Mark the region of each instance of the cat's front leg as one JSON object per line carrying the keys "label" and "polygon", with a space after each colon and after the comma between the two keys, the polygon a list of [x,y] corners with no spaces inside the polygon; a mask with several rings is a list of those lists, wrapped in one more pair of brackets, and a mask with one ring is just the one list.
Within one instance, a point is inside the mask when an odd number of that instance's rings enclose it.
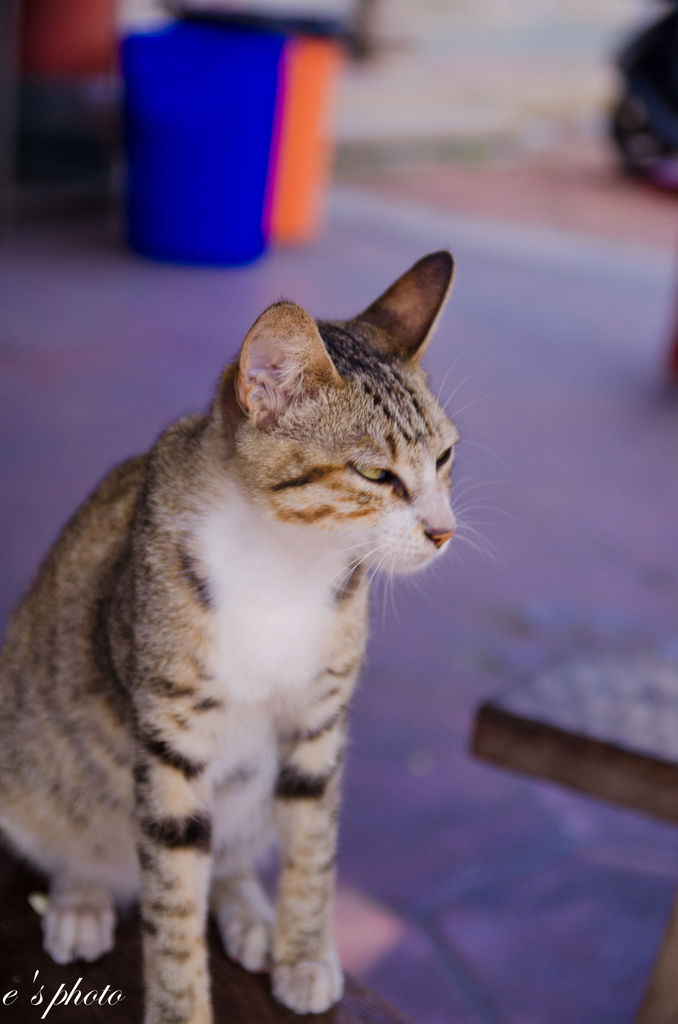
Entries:
{"label": "cat's front leg", "polygon": [[298,1013],[323,1012],[342,996],[343,977],[332,934],[332,909],[341,766],[345,726],[342,708],[335,715],[328,718],[325,728],[310,727],[289,750],[283,762],[276,790],[276,806],[280,837],[281,867],[273,948],[273,992],[279,1000]]}
{"label": "cat's front leg", "polygon": [[142,881],[141,911],[143,932],[143,968],[145,992],[145,1024],[212,1024],[212,1015],[205,935],[210,866],[211,829],[210,796],[203,765],[185,757],[164,741],[140,742],[135,773],[139,855]]}

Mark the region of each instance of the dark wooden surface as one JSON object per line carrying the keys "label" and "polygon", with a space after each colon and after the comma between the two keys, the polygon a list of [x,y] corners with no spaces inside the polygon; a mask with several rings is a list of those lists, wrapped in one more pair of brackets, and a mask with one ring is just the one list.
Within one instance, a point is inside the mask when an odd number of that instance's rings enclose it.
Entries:
{"label": "dark wooden surface", "polygon": [[671,662],[643,653],[576,658],[543,672],[530,681],[483,705],[477,715],[472,748],[476,755],[495,764],[563,784],[583,792],[678,823],[678,668]]}
{"label": "dark wooden surface", "polygon": [[[142,1024],[141,957],[139,923],[136,913],[130,914],[118,924],[115,949],[94,964],[80,962],[64,966],[56,964],[43,952],[40,919],[28,900],[29,894],[45,892],[44,880],[18,863],[4,852],[0,852],[0,1020],[20,1024],[44,1020],[52,1024]],[[351,979],[347,978],[346,991],[341,1003],[323,1014],[299,1016],[281,1006],[271,996],[268,975],[251,975],[226,958],[215,930],[210,930],[211,970],[216,1024],[291,1024],[302,1020],[334,1024],[408,1024],[403,1018]],[[84,1005],[82,999],[88,992],[104,993],[107,985],[109,994],[119,989],[125,998],[110,1005]],[[80,1004],[76,1003],[74,994],[69,1005],[56,1004],[43,1016],[56,993],[67,994],[75,985],[81,996]],[[43,984],[43,1003],[32,1005],[30,999],[40,991]],[[18,994],[13,1002],[11,994],[14,990]]]}

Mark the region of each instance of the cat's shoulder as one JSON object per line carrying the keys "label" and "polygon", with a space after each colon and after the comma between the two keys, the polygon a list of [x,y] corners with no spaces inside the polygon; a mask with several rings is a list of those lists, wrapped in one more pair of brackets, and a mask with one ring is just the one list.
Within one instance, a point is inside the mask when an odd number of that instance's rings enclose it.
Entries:
{"label": "cat's shoulder", "polygon": [[148,460],[148,456],[143,454],[131,457],[110,469],[81,504],[65,525],[55,547],[58,550],[75,542],[79,545],[90,540],[104,541],[109,533],[117,533],[129,524],[136,501],[144,482]]}
{"label": "cat's shoulder", "polygon": [[178,481],[191,470],[195,468],[196,460],[205,456],[210,446],[207,436],[209,423],[208,414],[191,414],[182,417],[169,425],[160,435],[146,456],[146,469],[149,487],[168,480],[173,484]]}
{"label": "cat's shoulder", "polygon": [[114,503],[137,492],[144,478],[148,461],[148,453],[133,456],[113,466],[98,483],[83,506]]}

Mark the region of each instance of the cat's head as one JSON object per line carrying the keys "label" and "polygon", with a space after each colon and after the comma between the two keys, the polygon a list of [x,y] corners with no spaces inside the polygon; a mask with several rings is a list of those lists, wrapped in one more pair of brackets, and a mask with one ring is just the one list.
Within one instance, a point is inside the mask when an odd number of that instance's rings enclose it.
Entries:
{"label": "cat's head", "polygon": [[419,362],[448,293],[454,272],[451,254],[439,251],[420,260],[359,316],[344,322],[315,322],[302,308],[290,302],[279,302],[266,309],[247,334],[236,366],[223,377],[221,402],[235,426],[233,433],[234,457],[244,490],[269,517],[283,522],[334,531],[345,550],[366,551],[366,563],[396,572],[410,572],[424,566],[447,545],[457,526],[449,502],[451,470],[458,433],[429,389]]}

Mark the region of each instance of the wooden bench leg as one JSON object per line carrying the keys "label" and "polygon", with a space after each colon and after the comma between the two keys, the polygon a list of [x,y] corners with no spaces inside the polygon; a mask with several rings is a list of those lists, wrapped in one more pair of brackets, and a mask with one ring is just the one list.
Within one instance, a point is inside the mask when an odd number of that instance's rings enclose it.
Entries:
{"label": "wooden bench leg", "polygon": [[678,1020],[678,894],[674,901],[670,920],[663,938],[659,954],[653,968],[643,1001],[633,1024],[676,1024]]}

